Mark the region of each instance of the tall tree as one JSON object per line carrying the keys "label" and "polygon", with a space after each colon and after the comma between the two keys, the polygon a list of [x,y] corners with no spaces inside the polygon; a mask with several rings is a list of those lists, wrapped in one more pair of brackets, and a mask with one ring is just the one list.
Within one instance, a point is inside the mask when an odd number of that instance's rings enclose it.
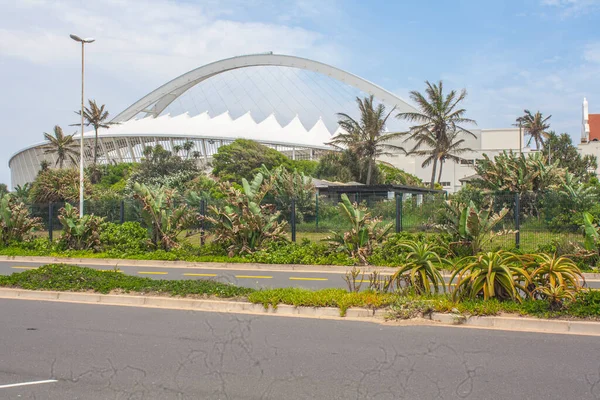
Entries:
{"label": "tall tree", "polygon": [[444,138],[438,144],[438,154],[440,162],[439,171],[437,182],[440,183],[442,174],[443,166],[448,159],[457,163],[463,159],[459,156],[467,152],[472,151],[472,149],[467,147],[463,147],[465,139],[458,139],[458,131],[451,132]]}
{"label": "tall tree", "polygon": [[393,152],[406,152],[402,147],[390,144],[389,141],[401,137],[402,133],[398,132],[394,133],[386,132],[386,124],[389,118],[396,108],[386,112],[386,107],[381,103],[375,106],[374,101],[374,95],[362,99],[357,96],[356,100],[360,113],[360,118],[358,121],[345,113],[338,113],[338,124],[344,130],[333,137],[329,144],[342,149],[346,149],[356,154],[361,162],[367,164],[367,174],[365,184],[370,185],[376,158],[386,155],[393,155]]}
{"label": "tall tree", "polygon": [[541,145],[543,145],[545,139],[547,139],[549,134],[548,129],[551,126],[548,122],[552,115],[544,118],[542,114],[538,111],[533,115],[529,110],[524,110],[524,116],[517,118],[517,122],[521,122],[524,129],[525,135],[530,136],[527,146],[530,146],[532,139],[535,143],[537,149],[541,149]]}
{"label": "tall tree", "polygon": [[576,176],[579,180],[587,182],[591,177],[595,176],[595,172],[598,166],[596,156],[592,155],[586,155],[582,156],[577,149],[572,143],[571,137],[566,132],[559,135],[550,130],[541,150],[542,154],[553,163],[558,161],[558,166],[567,170]]}
{"label": "tall tree", "polygon": [[74,164],[76,164],[75,156],[78,155],[77,146],[73,138],[73,135],[64,135],[62,128],[57,125],[54,128],[54,136],[44,132],[44,138],[50,142],[44,146],[44,154],[56,154],[57,158],[55,165],[58,165],[61,170],[65,160],[68,159]]}
{"label": "tall tree", "polygon": [[409,154],[423,155],[427,157],[422,164],[423,168],[433,164],[430,187],[434,188],[437,164],[446,159],[450,159],[449,154],[458,154],[464,142],[463,138],[455,142],[457,135],[462,133],[476,137],[473,133],[461,125],[466,124],[477,124],[474,120],[465,117],[466,110],[460,106],[462,101],[467,97],[466,89],[462,89],[460,93],[452,90],[445,96],[442,80],[436,84],[426,81],[425,95],[415,90],[410,92],[410,97],[418,107],[420,111],[399,113],[396,117],[417,124],[411,127],[405,134],[409,137],[404,141],[413,140],[415,143]]}
{"label": "tall tree", "polygon": [[[89,107],[84,107],[83,113],[86,126],[90,126],[94,127],[95,135],[93,153],[93,169],[95,170],[96,165],[97,161],[98,139],[98,129],[103,128],[108,129],[114,123],[107,122],[109,115],[108,111],[105,110],[105,105],[103,104],[99,107],[95,100],[88,100]],[[76,111],[76,115],[77,114],[81,116],[81,111]]]}

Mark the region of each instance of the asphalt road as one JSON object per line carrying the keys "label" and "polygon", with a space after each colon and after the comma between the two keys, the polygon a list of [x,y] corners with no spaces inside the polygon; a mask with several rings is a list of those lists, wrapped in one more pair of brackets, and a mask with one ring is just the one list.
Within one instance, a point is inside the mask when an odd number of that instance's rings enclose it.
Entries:
{"label": "asphalt road", "polygon": [[[288,271],[284,272],[264,270],[248,270],[249,266],[240,263],[240,270],[229,269],[187,268],[143,267],[125,266],[120,264],[118,269],[124,273],[132,275],[147,277],[154,279],[211,279],[246,287],[259,288],[288,287],[300,287],[312,289],[330,288],[332,287],[347,288],[343,273],[313,272]],[[0,261],[0,274],[5,275],[37,267],[43,264],[38,263],[7,261]],[[587,286],[593,288],[600,288],[600,280],[587,280]],[[112,269],[104,265],[96,265],[86,262],[83,266],[99,269]],[[394,269],[382,267],[381,271],[388,274],[392,273]],[[364,287],[368,286],[368,274],[365,274],[363,282]]]}
{"label": "asphalt road", "polygon": [[228,314],[15,300],[0,300],[0,399],[7,399],[287,399],[600,399],[600,342],[596,337],[509,332],[447,327],[380,325],[374,323]]}

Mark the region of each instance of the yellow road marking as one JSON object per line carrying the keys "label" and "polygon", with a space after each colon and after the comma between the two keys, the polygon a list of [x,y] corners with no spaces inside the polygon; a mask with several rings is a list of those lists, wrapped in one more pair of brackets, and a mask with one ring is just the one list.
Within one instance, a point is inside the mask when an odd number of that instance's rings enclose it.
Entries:
{"label": "yellow road marking", "polygon": [[250,279],[269,279],[274,278],[271,276],[259,276],[241,275],[235,275],[235,278]]}
{"label": "yellow road marking", "polygon": [[37,269],[38,267],[22,266],[13,266],[10,268],[17,269]]}
{"label": "yellow road marking", "polygon": [[298,280],[315,281],[326,281],[329,279],[327,278],[312,278],[294,277],[289,277],[289,280]]}
{"label": "yellow road marking", "polygon": [[199,273],[185,273],[182,275],[187,276],[192,276],[209,277],[216,277],[217,275],[217,274]]}
{"label": "yellow road marking", "polygon": [[123,271],[122,270],[106,269],[101,269],[98,271],[103,272],[114,272],[123,273]]}
{"label": "yellow road marking", "polygon": [[165,275],[169,273],[167,272],[163,272],[145,271],[138,271],[138,274],[142,274],[157,275]]}

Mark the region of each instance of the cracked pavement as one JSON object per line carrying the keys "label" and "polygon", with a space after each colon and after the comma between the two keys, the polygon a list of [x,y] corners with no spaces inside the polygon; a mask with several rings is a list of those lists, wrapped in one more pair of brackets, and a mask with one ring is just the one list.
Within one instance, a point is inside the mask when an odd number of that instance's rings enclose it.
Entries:
{"label": "cracked pavement", "polygon": [[59,382],[0,389],[0,398],[14,399],[361,399],[600,399],[600,343],[595,337],[495,331],[459,328],[274,317],[17,300],[0,300],[0,385],[54,379]]}

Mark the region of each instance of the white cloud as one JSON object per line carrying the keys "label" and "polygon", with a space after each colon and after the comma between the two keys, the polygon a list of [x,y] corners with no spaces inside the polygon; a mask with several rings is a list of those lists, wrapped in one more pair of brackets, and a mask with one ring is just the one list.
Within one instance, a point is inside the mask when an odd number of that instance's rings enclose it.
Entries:
{"label": "white cloud", "polygon": [[565,18],[579,16],[589,11],[600,7],[600,0],[541,0],[540,2],[541,6],[552,7],[560,11],[560,16]]}
{"label": "white cloud", "polygon": [[18,7],[28,7],[24,23],[13,27],[9,21],[0,16],[0,56],[18,58],[42,65],[71,65],[80,57],[74,43],[68,39],[68,33],[97,37],[97,41],[89,48],[89,62],[116,74],[135,74],[164,80],[211,61],[241,54],[268,51],[290,54],[305,54],[310,53],[313,57],[335,62],[337,55],[334,47],[321,34],[298,27],[262,22],[228,20],[222,17],[231,13],[226,3],[219,8],[215,3],[209,7],[159,0],[149,0],[142,6],[138,1],[110,0],[83,3],[64,1],[46,2],[38,0],[34,3],[26,2]]}
{"label": "white cloud", "polygon": [[586,46],[584,54],[584,59],[589,62],[594,63],[600,64],[600,42],[595,42],[597,43],[591,43]]}

